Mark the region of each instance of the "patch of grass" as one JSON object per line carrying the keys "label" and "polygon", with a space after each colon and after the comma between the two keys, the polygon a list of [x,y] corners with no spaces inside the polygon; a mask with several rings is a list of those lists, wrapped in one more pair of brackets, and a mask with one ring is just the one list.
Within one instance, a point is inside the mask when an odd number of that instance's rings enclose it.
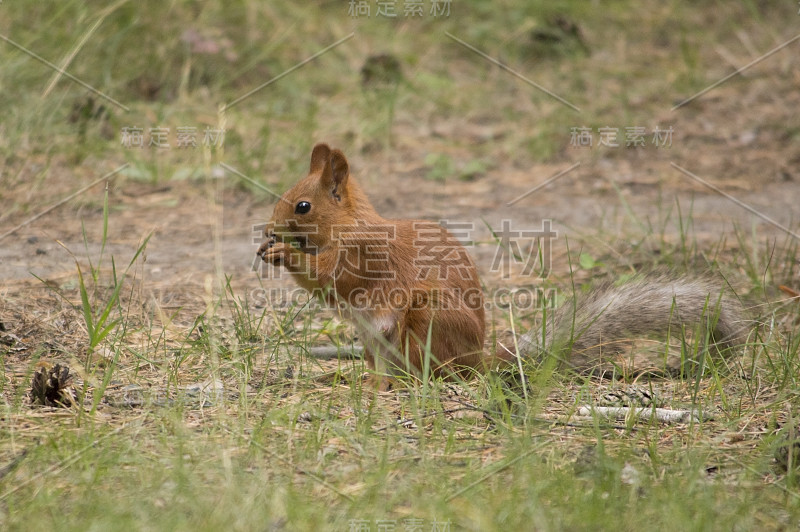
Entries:
{"label": "patch of grass", "polygon": [[[252,371],[227,371],[225,359],[248,356],[239,348],[213,362],[208,350],[225,342],[225,331],[238,337],[238,343],[258,337],[265,314],[253,316],[246,302],[233,294],[229,278],[226,291],[234,322],[203,333],[205,340],[184,345],[189,367],[175,367],[175,385],[189,374],[209,374],[219,364],[227,392],[223,404],[206,406],[177,402],[125,411],[101,405],[98,414],[121,416],[121,425],[108,427],[92,416],[90,425],[75,431],[69,418],[44,416],[51,424],[53,444],[36,447],[31,437],[42,430],[22,431],[20,425],[31,426],[23,410],[9,413],[16,449],[32,449],[8,477],[2,497],[17,511],[4,517],[11,528],[49,523],[52,518],[43,510],[69,499],[74,522],[180,529],[232,526],[247,528],[268,522],[277,527],[345,529],[358,523],[423,523],[482,530],[529,526],[532,522],[543,528],[591,528],[657,526],[673,530],[695,524],[711,527],[770,527],[793,521],[799,510],[789,474],[785,481],[773,464],[774,445],[741,433],[744,422],[775,430],[776,408],[791,401],[798,345],[776,338],[767,365],[755,361],[768,345],[754,338],[752,369],[771,382],[768,401],[735,371],[720,372],[712,364],[710,377],[655,381],[673,407],[699,406],[718,415],[715,422],[676,427],[638,423],[615,423],[600,419],[571,421],[576,407],[593,398],[600,383],[554,372],[554,365],[525,365],[532,392],[528,398],[491,377],[463,386],[428,380],[386,395],[375,395],[361,388],[356,378],[358,367],[341,366],[351,385],[322,385],[311,376],[320,370],[294,356],[293,369],[253,383],[251,372],[271,370],[256,360],[246,362]],[[318,324],[303,318],[290,336],[303,339],[315,338]],[[745,487],[770,480],[758,491]],[[562,398],[575,393],[574,403]]]}

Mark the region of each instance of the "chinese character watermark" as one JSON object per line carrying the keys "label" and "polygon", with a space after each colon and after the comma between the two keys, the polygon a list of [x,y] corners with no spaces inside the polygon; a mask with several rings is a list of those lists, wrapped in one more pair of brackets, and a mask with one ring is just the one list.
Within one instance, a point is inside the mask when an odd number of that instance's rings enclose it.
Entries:
{"label": "chinese character watermark", "polygon": [[[552,230],[552,220],[543,220],[540,229],[527,229],[523,230],[511,228],[511,220],[502,220],[501,229],[495,233],[497,245],[490,269],[493,272],[500,272],[504,279],[508,279],[511,275],[512,263],[522,263],[521,275],[532,275],[535,267],[539,266],[538,277],[543,278],[548,276],[552,266],[552,241],[557,238],[557,231]],[[527,242],[527,246],[523,248],[522,244]]]}
{"label": "chinese character watermark", "polygon": [[[447,233],[437,224],[426,222],[414,222],[415,238],[413,244],[418,253],[413,262],[418,268],[417,278],[422,281],[433,277],[439,280],[451,279],[454,275],[463,280],[468,280],[474,277],[472,262],[466,249],[462,244],[446,237]],[[447,230],[456,231],[461,241],[469,238],[470,231],[474,229],[473,223],[458,223],[444,222]]]}
{"label": "chinese character watermark", "polygon": [[572,127],[571,132],[570,145],[574,147],[593,147],[593,137],[591,128],[585,127]]}
{"label": "chinese character watermark", "polygon": [[[146,136],[144,128],[136,126],[121,127],[120,144],[126,148],[139,148],[168,149],[174,147],[182,149],[198,147],[198,128],[193,126],[181,126],[176,128],[174,140],[172,139],[170,127],[148,127]],[[203,147],[221,148],[224,143],[225,130],[221,129],[206,127],[201,142]]]}
{"label": "chinese character watermark", "polygon": [[[252,243],[259,246],[252,269],[266,278],[280,278],[284,271],[319,287],[311,297],[332,304],[346,304],[355,309],[390,309],[427,308],[434,310],[466,308],[472,309],[485,305],[474,262],[468,250],[474,223],[415,221],[410,229],[400,227],[390,221],[379,225],[362,222],[323,229],[313,224],[299,225],[296,220],[289,220],[284,228],[257,224],[252,226]],[[552,268],[552,242],[557,236],[550,220],[543,220],[540,228],[524,229],[513,228],[510,220],[503,220],[501,230],[494,232],[496,249],[490,270],[509,278],[513,272],[544,279]],[[491,293],[490,304],[509,306],[511,299],[516,307],[536,309],[539,301],[548,299],[535,288],[515,289],[515,294]],[[328,291],[334,278],[340,282],[346,280],[352,288],[332,299]],[[325,262],[328,266],[318,270],[319,261]],[[322,238],[322,231],[331,233]]]}
{"label": "chinese character watermark", "polygon": [[619,147],[617,140],[618,128],[602,127],[597,129],[600,136],[598,142],[598,146],[615,147]]}
{"label": "chinese character watermark", "polygon": [[121,145],[127,148],[144,148],[144,137],[142,128],[136,127],[123,127],[121,131]]}
{"label": "chinese character watermark", "polygon": [[672,141],[673,129],[671,125],[667,130],[662,130],[657,125],[653,132],[653,136],[652,140],[653,144],[657,147],[666,147],[668,148],[672,146]]}
{"label": "chinese character watermark", "polygon": [[[317,280],[318,272],[312,267],[314,259],[301,261],[302,255],[307,254],[316,257],[321,249],[332,249],[325,245],[318,249],[316,242],[332,242],[336,255],[333,261],[335,277],[375,281],[397,279],[398,266],[393,258],[399,255],[408,258],[415,272],[415,280],[459,280],[468,281],[475,278],[475,266],[467,248],[472,246],[471,235],[475,228],[473,223],[443,221],[439,224],[434,222],[417,221],[412,224],[410,249],[396,250],[405,245],[399,227],[391,222],[380,225],[370,225],[361,220],[352,225],[335,225],[329,228],[330,235],[322,238],[319,227],[313,224],[299,224],[293,219],[282,232],[291,231],[278,238],[271,231],[267,242],[263,242],[265,224],[253,224],[253,245],[260,245],[259,254],[254,260],[253,269],[260,273],[263,263],[278,265],[287,260],[293,264],[282,264],[296,274],[301,274],[312,280]],[[520,275],[547,278],[552,266],[552,241],[558,237],[551,220],[543,220],[540,228],[526,229],[511,228],[511,219],[501,221],[501,228],[494,233],[496,247],[490,271],[499,272],[506,280],[512,273],[513,265],[520,265]]]}
{"label": "chinese character watermark", "polygon": [[[647,128],[640,126],[625,126],[624,131],[624,147],[629,148],[646,148],[648,133]],[[570,128],[570,146],[577,148],[594,147],[594,132],[591,128],[583,126],[575,126]],[[616,148],[621,147],[620,128],[607,126],[597,128],[598,137],[597,142],[597,147]],[[658,149],[663,148],[671,148],[674,130],[672,125],[665,129],[657,125],[650,133],[652,133],[650,144]]]}
{"label": "chinese character watermark", "polygon": [[[395,0],[348,0],[348,15],[352,18],[370,18],[374,12],[374,18],[399,18],[402,14],[402,18],[423,18],[425,14],[425,7],[424,0],[406,0],[399,2]],[[452,0],[429,0],[428,15],[435,18],[450,16]]]}

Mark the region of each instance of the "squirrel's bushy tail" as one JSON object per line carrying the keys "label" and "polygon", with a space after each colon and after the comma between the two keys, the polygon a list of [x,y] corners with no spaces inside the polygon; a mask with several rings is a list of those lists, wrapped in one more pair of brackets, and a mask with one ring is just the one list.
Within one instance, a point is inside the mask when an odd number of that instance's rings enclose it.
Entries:
{"label": "squirrel's bushy tail", "polygon": [[580,369],[590,368],[603,356],[616,354],[623,350],[624,341],[634,338],[656,336],[661,339],[698,331],[702,334],[708,332],[712,341],[722,351],[745,343],[753,323],[747,319],[744,307],[724,281],[711,277],[696,277],[676,276],[666,273],[651,273],[637,276],[618,287],[610,281],[566,303],[548,318],[542,347],[542,329],[537,327],[520,338],[518,344],[521,354],[537,356],[547,352],[561,358],[567,365]]}

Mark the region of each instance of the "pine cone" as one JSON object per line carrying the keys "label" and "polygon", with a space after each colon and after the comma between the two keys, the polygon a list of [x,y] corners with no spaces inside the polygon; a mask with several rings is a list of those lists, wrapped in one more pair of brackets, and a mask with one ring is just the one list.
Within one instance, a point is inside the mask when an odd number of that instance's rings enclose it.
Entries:
{"label": "pine cone", "polygon": [[71,406],[75,401],[72,389],[72,376],[69,372],[69,368],[60,364],[56,364],[55,366],[43,365],[36,370],[33,377],[30,393],[29,393],[32,404],[57,407],[64,407]]}

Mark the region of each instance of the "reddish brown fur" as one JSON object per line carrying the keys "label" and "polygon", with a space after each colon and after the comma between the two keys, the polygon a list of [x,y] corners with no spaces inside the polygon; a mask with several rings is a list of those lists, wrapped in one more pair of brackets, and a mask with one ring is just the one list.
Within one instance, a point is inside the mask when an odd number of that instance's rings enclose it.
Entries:
{"label": "reddish brown fur", "polygon": [[[452,234],[438,224],[429,221],[384,219],[375,211],[362,189],[350,176],[348,163],[341,151],[319,144],[313,149],[309,174],[282,196],[265,231],[267,240],[258,251],[264,261],[285,266],[301,286],[310,292],[324,293],[329,303],[338,303],[361,330],[368,367],[422,374],[426,342],[430,342],[431,370],[438,375],[469,372],[469,368],[484,371],[483,345],[485,326],[483,295],[474,263],[464,248]],[[297,205],[304,200],[312,205],[307,213],[296,212]]]}
{"label": "reddish brown fur", "polygon": [[[515,360],[512,350],[501,347],[493,357],[482,353],[485,324],[483,296],[475,265],[463,246],[445,229],[432,222],[417,220],[387,220],[377,214],[359,185],[350,177],[348,163],[343,153],[320,143],[313,150],[309,175],[282,196],[265,231],[267,239],[258,251],[264,261],[285,266],[301,286],[338,305],[360,329],[368,366],[379,373],[397,371],[419,375],[424,371],[426,346],[430,342],[430,369],[437,375],[467,374],[472,370],[483,371],[496,362]],[[707,323],[713,325],[712,336],[724,350],[745,341],[748,328],[741,303],[725,294],[721,283],[699,277],[676,277],[653,273],[621,287],[600,287],[572,306],[557,310],[554,322],[546,330],[544,346],[538,344],[539,333],[536,329],[519,338],[520,353],[527,356],[555,350],[554,354],[575,368],[592,367],[604,346],[607,352],[622,338],[659,332],[662,336]],[[382,388],[387,381],[377,377],[372,383]],[[301,201],[311,204],[307,211],[297,209]]]}

